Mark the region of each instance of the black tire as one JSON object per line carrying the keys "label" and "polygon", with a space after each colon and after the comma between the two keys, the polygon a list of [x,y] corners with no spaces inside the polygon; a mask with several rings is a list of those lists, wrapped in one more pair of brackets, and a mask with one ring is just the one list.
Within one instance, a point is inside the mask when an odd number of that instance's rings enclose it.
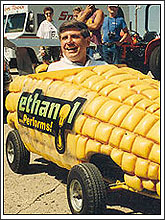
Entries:
{"label": "black tire", "polygon": [[23,143],[17,130],[13,130],[11,131],[10,131],[7,137],[6,144],[6,153],[7,161],[12,171],[16,173],[24,174],[26,171],[30,161],[30,153],[25,147]]}
{"label": "black tire", "polygon": [[160,46],[158,46],[152,51],[149,61],[149,69],[151,70],[152,74],[153,75],[155,79],[160,80],[161,71],[160,70],[160,65],[161,67],[160,62]]}
{"label": "black tire", "polygon": [[94,164],[89,163],[85,163],[83,164],[75,165],[70,171],[68,175],[67,184],[67,197],[69,206],[72,213],[73,214],[81,214],[79,215],[88,214],[104,214],[106,206],[106,191],[104,182],[101,174],[99,170]]}

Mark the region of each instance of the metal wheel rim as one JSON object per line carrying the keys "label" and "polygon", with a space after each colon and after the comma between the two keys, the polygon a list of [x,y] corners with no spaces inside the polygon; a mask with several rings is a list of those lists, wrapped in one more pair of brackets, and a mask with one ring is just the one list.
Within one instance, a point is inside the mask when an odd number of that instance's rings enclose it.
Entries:
{"label": "metal wheel rim", "polygon": [[12,142],[10,140],[9,143],[7,145],[7,153],[8,161],[11,163],[13,163],[14,159],[14,146]]}
{"label": "metal wheel rim", "polygon": [[73,180],[72,181],[70,185],[70,198],[72,206],[73,207],[75,211],[79,212],[82,208],[83,204],[83,194],[82,187],[79,181],[75,179]]}

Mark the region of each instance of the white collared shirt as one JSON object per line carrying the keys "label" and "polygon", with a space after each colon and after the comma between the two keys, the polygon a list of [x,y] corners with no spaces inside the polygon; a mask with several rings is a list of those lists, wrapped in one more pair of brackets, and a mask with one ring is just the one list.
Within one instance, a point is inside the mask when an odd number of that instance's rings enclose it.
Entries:
{"label": "white collared shirt", "polygon": [[58,39],[58,32],[56,26],[55,27],[55,22],[53,20],[50,22],[46,20],[44,20],[40,25],[38,30],[37,32],[37,36],[44,39]]}
{"label": "white collared shirt", "polygon": [[48,67],[47,72],[58,70],[69,69],[84,67],[91,66],[103,65],[108,64],[104,61],[97,61],[88,56],[88,58],[89,58],[85,64],[86,65],[83,65],[79,63],[74,62],[70,61],[64,54],[64,57],[61,58],[61,60],[50,64]]}

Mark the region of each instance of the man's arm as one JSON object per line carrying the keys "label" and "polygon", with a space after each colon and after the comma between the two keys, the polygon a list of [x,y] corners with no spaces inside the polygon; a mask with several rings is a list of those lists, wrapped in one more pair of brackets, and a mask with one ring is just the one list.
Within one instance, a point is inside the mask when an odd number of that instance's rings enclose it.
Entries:
{"label": "man's arm", "polygon": [[115,43],[118,45],[116,46],[121,46],[125,39],[128,37],[129,33],[129,32],[127,27],[126,26],[123,30],[124,33],[122,37],[119,42]]}
{"label": "man's arm", "polygon": [[103,23],[104,18],[104,14],[102,10],[98,9],[96,12],[96,16],[93,23],[88,24],[87,22],[87,25],[89,29],[89,30],[93,31],[91,30],[97,30]]}
{"label": "man's arm", "polygon": [[78,17],[77,18],[78,21],[82,22],[86,22],[86,19],[88,15],[92,12],[91,6],[89,5],[87,5],[84,11],[79,13]]}
{"label": "man's arm", "polygon": [[43,38],[43,22],[42,22],[39,27],[37,31],[36,36],[40,38]]}

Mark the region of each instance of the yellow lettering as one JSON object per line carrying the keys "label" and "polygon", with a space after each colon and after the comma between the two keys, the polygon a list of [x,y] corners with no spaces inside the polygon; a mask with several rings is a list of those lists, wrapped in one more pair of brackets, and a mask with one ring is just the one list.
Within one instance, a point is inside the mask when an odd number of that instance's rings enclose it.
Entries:
{"label": "yellow lettering", "polygon": [[25,113],[23,117],[23,122],[25,123],[27,119],[27,115]]}

